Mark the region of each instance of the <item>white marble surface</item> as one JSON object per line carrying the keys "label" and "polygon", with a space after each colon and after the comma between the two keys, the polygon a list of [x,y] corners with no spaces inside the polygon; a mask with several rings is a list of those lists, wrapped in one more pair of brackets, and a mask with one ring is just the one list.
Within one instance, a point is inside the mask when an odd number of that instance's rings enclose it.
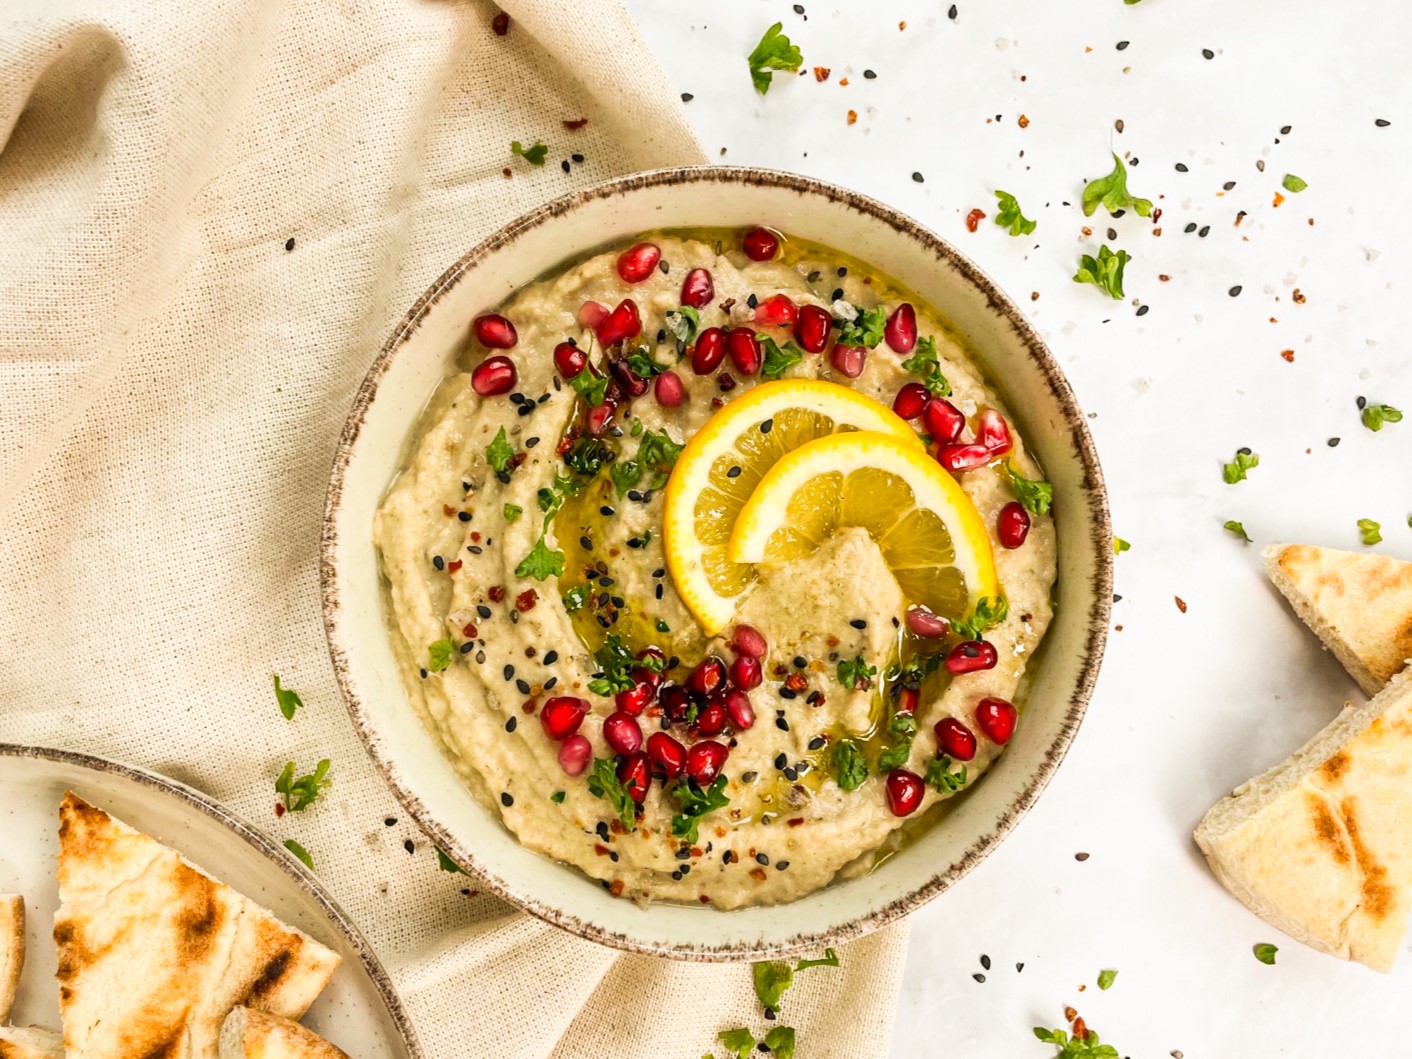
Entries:
{"label": "white marble surface", "polygon": [[[947,19],[948,1],[806,3],[807,21],[782,0],[628,0],[710,150],[727,161],[797,170],[855,187],[905,210],[951,240],[1020,300],[1068,373],[1098,437],[1119,532],[1133,547],[1119,558],[1115,625],[1100,685],[1075,748],[1037,808],[978,870],[918,915],[892,1054],[992,1057],[1045,1056],[1029,1027],[1058,1024],[1070,1002],[1127,1057],[1309,1056],[1336,1042],[1339,1054],[1379,1057],[1405,1053],[1412,956],[1390,978],[1313,953],[1256,920],[1215,884],[1188,835],[1203,811],[1230,787],[1282,758],[1327,721],[1356,688],[1279,601],[1261,575],[1257,551],[1221,531],[1227,517],[1242,520],[1257,544],[1289,539],[1359,549],[1358,518],[1380,520],[1388,553],[1412,559],[1412,419],[1373,435],[1359,424],[1357,395],[1412,410],[1412,357],[1402,311],[1412,269],[1405,187],[1412,160],[1412,80],[1406,76],[1412,12],[1370,0],[1249,2],[958,0],[958,19]],[[1096,249],[1075,202],[1086,179],[1107,171],[1109,147],[1138,159],[1129,186],[1162,207],[1160,238],[1143,219],[1094,217],[1095,235],[1130,250],[1126,292],[1150,313],[1070,281],[1080,251]],[[831,79],[778,77],[767,99],[753,93],[743,56],[776,18]],[[995,187],[1011,190],[1040,225],[1033,238],[1012,239],[987,220],[971,235],[962,220],[974,206],[993,214]],[[1245,444],[1263,459],[1246,484],[1224,485],[1219,467]],[[1286,171],[1305,178],[1309,188],[1274,209],[1272,199]],[[1267,940],[1280,946],[1276,967],[1257,963],[1250,948]],[[1121,971],[1110,992],[1093,988],[1101,967]],[[995,962],[983,985],[971,980],[983,952]],[[1211,226],[1208,238],[1182,232],[1188,223]]]}

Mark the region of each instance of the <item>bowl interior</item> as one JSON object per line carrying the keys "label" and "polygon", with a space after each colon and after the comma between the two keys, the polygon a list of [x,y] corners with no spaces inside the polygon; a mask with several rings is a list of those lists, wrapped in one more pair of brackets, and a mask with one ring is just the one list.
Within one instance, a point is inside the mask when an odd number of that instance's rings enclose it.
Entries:
{"label": "bowl interior", "polygon": [[[592,939],[638,951],[702,960],[799,952],[865,933],[920,905],[976,864],[1033,801],[1062,757],[1081,719],[1102,651],[1111,599],[1111,533],[1101,475],[1082,416],[1054,361],[1009,301],[973,266],[913,221],[862,196],[800,177],[757,170],[706,168],[641,174],[559,200],[507,227],[450,269],[410,312],[379,357],[356,400],[333,473],[324,543],[325,614],[334,663],[354,720],[384,774],[408,810],[448,854],[523,908]],[[846,251],[879,268],[929,302],[961,337],[1003,395],[1055,489],[1059,573],[1055,618],[1033,672],[1024,720],[1006,753],[942,822],[868,875],[838,884],[788,905],[723,912],[664,904],[644,908],[612,898],[591,880],[528,850],[475,802],[408,706],[385,628],[377,562],[370,535],[374,513],[401,460],[417,417],[438,383],[454,370],[472,318],[520,287],[584,251],[658,227],[751,226],[760,222]]]}

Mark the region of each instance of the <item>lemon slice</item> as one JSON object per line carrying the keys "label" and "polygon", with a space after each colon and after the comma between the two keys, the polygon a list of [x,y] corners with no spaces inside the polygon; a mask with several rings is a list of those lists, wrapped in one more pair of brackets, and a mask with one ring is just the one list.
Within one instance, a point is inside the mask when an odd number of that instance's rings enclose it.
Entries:
{"label": "lemon slice", "polygon": [[756,579],[753,567],[731,562],[725,555],[737,515],[764,475],[781,457],[807,443],[843,431],[867,431],[893,437],[899,446],[925,452],[921,441],[908,424],[883,405],[845,386],[817,380],[782,380],[758,385],[717,412],[686,446],[678,458],[666,488],[664,507],[664,546],[668,567],[680,597],[708,635],[715,635],[730,622],[740,596]]}
{"label": "lemon slice", "polygon": [[727,551],[727,561],[746,564],[779,563],[808,556],[836,531],[859,526],[871,534],[909,603],[921,604],[949,618],[961,617],[983,597],[999,595],[992,549],[985,522],[960,485],[923,450],[885,433],[854,432],[815,439],[784,456],[765,474],[739,513]]}

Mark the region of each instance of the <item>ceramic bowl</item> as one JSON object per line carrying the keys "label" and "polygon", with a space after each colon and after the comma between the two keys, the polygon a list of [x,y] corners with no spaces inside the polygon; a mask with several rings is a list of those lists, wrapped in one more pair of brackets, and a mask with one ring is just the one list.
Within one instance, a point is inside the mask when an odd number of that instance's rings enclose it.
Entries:
{"label": "ceramic bowl", "polygon": [[[654,171],[609,182],[553,201],[504,227],[451,266],[409,310],[373,363],[350,412],[333,468],[322,543],[323,606],[333,665],[357,729],[394,794],[440,848],[491,890],[523,909],[585,938],[637,952],[698,960],[755,958],[809,951],[859,936],[897,919],[943,892],[996,846],[1040,795],[1075,736],[1099,668],[1111,605],[1112,534],[1100,467],[1080,407],[1053,357],[1010,299],[951,246],[906,216],[872,199],[810,178],[758,169],[705,167]],[[568,260],[650,229],[709,226],[748,227],[761,222],[848,252],[887,273],[939,311],[1000,390],[1055,489],[1058,553],[1057,608],[1016,736],[999,761],[942,822],[871,873],[784,905],[727,912],[661,903],[645,907],[615,899],[589,878],[525,848],[473,799],[408,705],[385,626],[382,587],[371,534],[374,513],[399,466],[420,412],[439,382],[456,370],[472,318]]]}

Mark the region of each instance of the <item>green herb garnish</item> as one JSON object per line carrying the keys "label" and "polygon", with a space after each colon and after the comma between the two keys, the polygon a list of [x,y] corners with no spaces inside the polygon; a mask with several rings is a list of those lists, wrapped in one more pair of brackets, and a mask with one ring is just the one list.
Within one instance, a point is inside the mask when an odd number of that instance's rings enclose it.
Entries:
{"label": "green herb garnish", "polygon": [[839,682],[849,689],[866,689],[871,686],[872,679],[877,673],[876,667],[869,666],[863,656],[858,655],[851,661],[839,659],[836,669],[836,675]]}
{"label": "green herb garnish", "polygon": [[530,148],[524,148],[519,141],[511,141],[511,154],[522,158],[534,166],[544,166],[548,150],[547,145],[537,141]]}
{"label": "green herb garnish", "polygon": [[1117,969],[1105,969],[1100,971],[1097,980],[1098,989],[1106,991],[1111,988],[1118,974]]}
{"label": "green herb garnish", "polygon": [[1276,956],[1278,949],[1275,945],[1267,943],[1261,943],[1253,946],[1253,952],[1256,959],[1261,962],[1268,965],[1274,965],[1276,961]]}
{"label": "green herb garnish", "polygon": [[1260,462],[1260,457],[1248,449],[1241,449],[1236,452],[1233,460],[1223,465],[1223,480],[1228,484],[1235,484],[1246,479],[1249,470],[1258,466]]}
{"label": "green herb garnish", "polygon": [[967,768],[963,763],[959,772],[951,772],[951,759],[944,755],[930,759],[924,777],[924,782],[940,793],[954,793],[962,788],[967,781]]}
{"label": "green herb garnish", "polygon": [[565,557],[563,552],[548,547],[545,536],[542,532],[533,548],[519,563],[515,569],[515,576],[521,578],[532,578],[542,582],[549,577],[562,575],[564,569]]}
{"label": "green herb garnish", "polygon": [[1117,555],[1130,550],[1131,544],[1127,541],[1119,537],[1113,537],[1113,546],[1114,554]]}
{"label": "green herb garnish", "polygon": [[434,847],[438,858],[438,867],[440,871],[456,874],[465,874],[462,868],[442,850],[438,847]]}
{"label": "green herb garnish", "polygon": [[747,58],[754,87],[762,95],[767,93],[772,83],[774,70],[793,72],[799,69],[803,62],[802,53],[782,31],[782,22],[777,22],[766,30],[760,41]]}
{"label": "green herb garnish", "polygon": [[787,341],[782,349],[770,337],[761,335],[760,340],[764,353],[764,357],[761,372],[763,378],[776,380],[781,378],[787,369],[803,360],[805,354],[793,343]]}
{"label": "green herb garnish", "polygon": [[1008,615],[1008,601],[1002,596],[984,597],[978,601],[974,610],[969,617],[955,620],[951,624],[952,631],[964,640],[980,640],[985,632],[1005,621]]}
{"label": "green herb garnish", "polygon": [[665,366],[653,359],[645,347],[640,347],[625,355],[625,360],[630,370],[640,378],[649,379],[667,370]]}
{"label": "green herb garnish", "polygon": [[1053,1044],[1060,1049],[1054,1059],[1119,1059],[1119,1052],[1111,1046],[1101,1043],[1097,1034],[1088,1029],[1083,1037],[1071,1037],[1062,1029],[1048,1030],[1042,1027],[1034,1027],[1033,1032],[1040,1041]]}
{"label": "green herb garnish", "polygon": [[1124,267],[1130,258],[1126,251],[1121,249],[1114,253],[1104,243],[1100,248],[1097,258],[1087,254],[1081,255],[1080,264],[1073,278],[1074,282],[1091,284],[1105,291],[1115,300],[1124,298],[1123,283]]}
{"label": "green herb garnish", "polygon": [[665,328],[678,342],[689,344],[697,334],[700,322],[699,312],[696,308],[684,305],[675,310],[668,311],[665,315]]}
{"label": "green herb garnish", "polygon": [[561,804],[565,801],[566,793],[564,790],[559,790],[552,793],[550,797],[551,802],[557,804]]}
{"label": "green herb garnish", "polygon": [[1151,216],[1152,201],[1132,196],[1127,189],[1127,172],[1123,160],[1114,152],[1114,169],[1108,176],[1095,179],[1087,184],[1082,195],[1082,206],[1085,216],[1091,216],[1101,203],[1113,216],[1129,207],[1142,217]]}
{"label": "green herb garnish", "polygon": [[1286,174],[1281,182],[1284,189],[1292,193],[1299,193],[1306,189],[1308,185],[1306,181],[1294,174]]}
{"label": "green herb garnish", "polygon": [[582,584],[574,587],[563,593],[562,597],[566,611],[572,613],[581,609],[587,602],[592,590],[588,584]]}
{"label": "green herb garnish", "polygon": [[1015,196],[1007,192],[998,190],[994,193],[998,200],[998,207],[995,219],[995,224],[1002,227],[1008,227],[1012,236],[1028,235],[1034,232],[1037,226],[1037,222],[1024,217]]}
{"label": "green herb garnish", "polygon": [[941,397],[951,396],[952,387],[941,371],[935,340],[929,336],[918,338],[913,355],[901,362],[901,368],[918,376],[929,391]]}
{"label": "green herb garnish", "polygon": [[430,644],[428,648],[429,663],[427,667],[430,672],[440,672],[447,669],[456,650],[455,644],[449,639],[441,639]]}
{"label": "green herb garnish", "polygon": [[763,1043],[775,1059],[793,1059],[796,1047],[796,1032],[794,1028],[786,1026],[777,1026],[768,1031]]}
{"label": "green herb garnish", "polygon": [[747,1059],[755,1047],[755,1039],[750,1030],[742,1027],[736,1029],[724,1031],[718,1034],[718,1040],[739,1059]]}
{"label": "green herb garnish", "polygon": [[1026,478],[1015,470],[1012,459],[1006,459],[1005,468],[1017,497],[1024,509],[1029,513],[1036,516],[1049,514],[1053,499],[1053,488],[1051,484],[1041,480]]}
{"label": "green herb garnish", "polygon": [[293,813],[305,810],[316,801],[322,791],[332,784],[328,775],[330,764],[329,759],[321,759],[312,773],[296,777],[296,767],[293,761],[288,762],[275,781],[275,791],[283,796],[285,808]]}
{"label": "green herb garnish", "polygon": [[892,741],[879,755],[877,762],[878,773],[887,773],[903,767],[909,760],[913,742],[917,729],[915,718],[909,713],[895,713],[888,722],[887,732]]}
{"label": "green herb garnish", "polygon": [[512,466],[512,462],[516,454],[515,450],[508,440],[505,428],[501,427],[495,437],[485,450],[485,456],[488,464],[499,476],[508,473]]}
{"label": "green herb garnish", "polygon": [[293,838],[285,840],[283,844],[285,848],[310,870],[314,870],[314,864],[311,856],[303,846]]}
{"label": "green herb garnish", "polygon": [[304,705],[300,696],[295,690],[282,687],[280,676],[276,674],[272,677],[279,710],[286,720],[292,720],[296,711]]}
{"label": "green herb garnish", "polygon": [[1361,543],[1367,546],[1374,545],[1382,541],[1380,522],[1365,518],[1358,520],[1357,524],[1360,534]]}
{"label": "green herb garnish", "polygon": [[695,844],[698,839],[698,825],[701,818],[711,812],[729,805],[729,799],[724,793],[727,783],[726,777],[721,775],[704,791],[691,777],[677,783],[671,793],[682,812],[671,820],[671,830],[673,835],[689,844]]}
{"label": "green herb garnish", "polygon": [[1401,411],[1389,405],[1383,404],[1368,404],[1362,410],[1361,419],[1364,426],[1371,431],[1376,432],[1380,431],[1384,423],[1396,423],[1402,421],[1403,415]]}
{"label": "green herb garnish", "polygon": [[792,967],[784,961],[763,961],[752,964],[752,979],[756,995],[763,1008],[778,1012],[783,994],[792,986],[796,972],[815,967],[838,967],[839,960],[836,950],[828,947],[821,959],[801,959]]}
{"label": "green herb garnish", "polygon": [[1224,523],[1223,528],[1228,532],[1237,537],[1246,543],[1252,542],[1241,522],[1233,520],[1229,520]]}
{"label": "green herb garnish", "polygon": [[509,525],[513,523],[523,514],[523,507],[510,503],[505,503],[502,509],[505,520]]}
{"label": "green herb garnish", "polygon": [[609,380],[607,376],[599,376],[589,367],[585,367],[583,371],[569,380],[570,387],[582,397],[589,406],[598,406],[604,403]]}
{"label": "green herb garnish", "polygon": [[837,783],[840,788],[847,791],[857,790],[868,777],[869,772],[867,764],[857,744],[853,740],[845,739],[837,743],[831,756]]}
{"label": "green herb garnish", "polygon": [[596,797],[607,800],[628,832],[636,829],[636,806],[627,787],[618,778],[613,760],[609,758],[596,758],[587,784],[589,792]]}
{"label": "green herb garnish", "polygon": [[633,686],[632,670],[639,668],[661,673],[665,666],[665,659],[651,653],[639,660],[617,634],[609,634],[603,644],[593,653],[599,669],[587,687],[596,694],[608,696],[620,691],[627,690]]}
{"label": "green herb garnish", "polygon": [[834,323],[839,327],[839,334],[836,341],[838,345],[874,348],[883,340],[888,313],[885,307],[880,305],[868,310],[854,304],[855,315],[852,319],[842,316],[834,316]]}

